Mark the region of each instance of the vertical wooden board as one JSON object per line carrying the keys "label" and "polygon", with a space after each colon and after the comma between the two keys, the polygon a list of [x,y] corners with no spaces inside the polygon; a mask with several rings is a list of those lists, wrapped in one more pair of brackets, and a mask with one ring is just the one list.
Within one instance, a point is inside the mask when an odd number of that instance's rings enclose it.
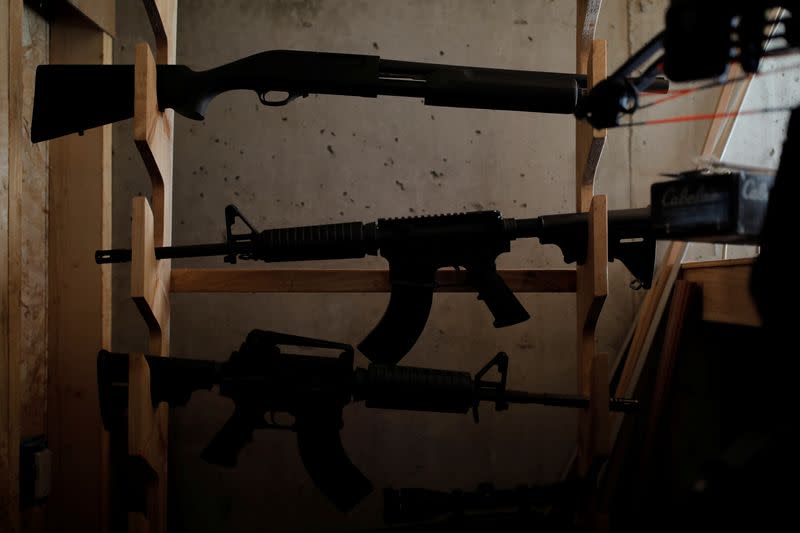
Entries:
{"label": "vertical wooden board", "polygon": [[11,491],[15,484],[17,468],[11,455],[13,437],[10,433],[13,410],[11,406],[15,385],[11,380],[13,373],[9,371],[15,366],[10,359],[8,320],[8,277],[9,235],[8,229],[9,143],[9,4],[5,1],[0,7],[0,529],[14,531],[15,525],[14,509],[16,508],[15,497]]}
{"label": "vertical wooden board", "polygon": [[36,65],[48,62],[49,29],[45,20],[34,11],[26,7],[23,14],[22,51],[22,122],[20,132],[22,160],[21,194],[25,208],[21,213],[22,277],[21,290],[22,306],[20,375],[21,407],[21,432],[23,437],[45,433],[46,385],[46,361],[47,251],[47,235],[48,143],[32,144],[29,140]]}
{"label": "vertical wooden board", "polygon": [[22,0],[11,0],[0,5],[0,104],[0,195],[0,261],[0,334],[0,530],[12,532],[19,531],[19,463],[20,417],[19,363],[21,342],[21,234],[20,228],[21,196],[21,142],[22,120],[21,114],[22,72],[21,56]]}
{"label": "vertical wooden board", "polygon": [[[111,173],[111,126],[90,130],[83,136],[71,135],[50,142],[49,281],[48,435],[53,456],[52,490],[49,500],[48,520],[52,529],[66,528],[78,531],[106,531],[108,523],[108,435],[103,431],[99,415],[96,379],[96,355],[99,348],[110,349],[111,333],[110,298],[110,268],[97,266],[93,260],[94,250],[110,246]],[[50,60],[54,63],[110,63],[112,58],[111,37],[76,15],[57,19],[51,27]]]}
{"label": "vertical wooden board", "polygon": [[668,397],[671,390],[673,371],[675,367],[683,334],[688,317],[690,309],[697,301],[701,290],[700,285],[682,280],[676,282],[670,306],[663,344],[659,361],[652,398],[652,402],[640,461],[639,478],[643,488],[652,467],[651,462],[652,455],[655,448],[661,419],[667,407]]}

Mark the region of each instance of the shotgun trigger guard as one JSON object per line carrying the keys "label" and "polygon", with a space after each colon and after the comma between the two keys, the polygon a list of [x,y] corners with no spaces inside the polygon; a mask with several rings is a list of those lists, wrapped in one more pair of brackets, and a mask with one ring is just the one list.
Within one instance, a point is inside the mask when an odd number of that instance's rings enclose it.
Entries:
{"label": "shotgun trigger guard", "polygon": [[[476,391],[484,388],[494,389],[496,393],[495,400],[495,410],[500,411],[507,410],[509,405],[505,398],[509,358],[505,352],[499,352],[496,356],[485,365],[475,376],[474,381],[474,385],[476,392],[473,402],[473,418],[477,424],[479,420],[478,408],[480,403],[480,398]],[[496,366],[500,376],[500,380],[496,382],[489,381],[485,381],[481,378],[487,373]]]}
{"label": "shotgun trigger guard", "polygon": [[274,91],[268,90],[267,91],[259,92],[258,95],[260,101],[263,105],[273,107],[281,107],[287,105],[296,99],[302,97],[304,98],[308,96],[308,93],[289,92],[286,98],[277,101],[269,100],[268,95]]}
{"label": "shotgun trigger guard", "polygon": [[[258,230],[246,219],[237,206],[233,204],[228,204],[225,209],[226,233],[226,243],[228,244],[229,252],[224,258],[224,262],[231,264],[236,264],[238,255],[244,260],[249,260],[254,258],[251,254],[238,254],[236,248],[236,244],[240,242],[252,242],[258,234]],[[250,229],[250,233],[235,235],[232,229],[238,219]]]}
{"label": "shotgun trigger guard", "polygon": [[269,421],[264,420],[264,425],[259,429],[272,429],[292,431],[296,431],[296,423],[290,424],[282,424],[276,421],[276,411],[270,411],[270,417]]}

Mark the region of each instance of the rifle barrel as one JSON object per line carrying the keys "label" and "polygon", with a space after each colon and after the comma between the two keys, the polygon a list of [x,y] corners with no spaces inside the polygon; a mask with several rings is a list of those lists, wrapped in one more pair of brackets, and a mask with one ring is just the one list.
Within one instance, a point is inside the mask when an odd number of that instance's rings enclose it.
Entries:
{"label": "rifle barrel", "polygon": [[[207,244],[176,246],[160,247],[155,248],[155,255],[157,260],[228,255],[232,249],[237,249],[236,244],[230,245],[227,243],[216,243],[212,244]],[[95,260],[97,264],[126,263],[132,261],[132,251],[129,249],[110,249],[108,250],[99,250],[95,252]]]}
{"label": "rifle barrel", "polygon": [[[571,408],[588,408],[590,404],[589,398],[584,396],[564,394],[542,393],[536,393],[524,391],[510,390],[506,390],[502,396],[501,401],[517,404],[532,404]],[[639,406],[638,400],[623,398],[610,398],[609,407],[610,411],[627,413],[637,411]],[[484,399],[494,400],[497,395],[492,391],[486,391],[491,398],[481,398]]]}

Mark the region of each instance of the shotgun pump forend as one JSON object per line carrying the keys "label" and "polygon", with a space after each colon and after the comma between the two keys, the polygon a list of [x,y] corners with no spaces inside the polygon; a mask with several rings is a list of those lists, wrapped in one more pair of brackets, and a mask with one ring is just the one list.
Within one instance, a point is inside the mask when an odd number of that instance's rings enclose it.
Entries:
{"label": "shotgun pump forend", "polygon": [[[586,75],[498,69],[386,60],[377,56],[285,50],[264,51],[206,71],[194,71],[184,65],[157,65],[157,98],[161,110],[170,108],[189,119],[202,120],[211,101],[220,94],[235,90],[253,90],[265,106],[283,106],[297,98],[320,94],[375,98],[382,95],[423,98],[426,105],[564,114],[572,114],[581,96],[587,89]],[[37,68],[31,135],[33,143],[134,117],[134,65],[42,65]],[[662,78],[651,90],[667,92],[669,84]]]}
{"label": "shotgun pump forend", "polygon": [[[217,384],[221,395],[234,400],[234,412],[203,452],[203,459],[219,466],[234,467],[240,450],[250,441],[255,429],[282,429],[296,432],[299,452],[310,477],[321,491],[342,511],[350,510],[372,490],[372,485],[347,457],[340,439],[343,409],[348,403],[362,401],[371,408],[449,413],[472,413],[477,423],[479,403],[486,401],[494,403],[496,411],[505,410],[512,403],[549,405],[576,408],[588,408],[589,400],[583,396],[533,393],[506,389],[508,358],[503,352],[497,355],[473,377],[465,372],[376,364],[354,369],[354,349],[349,345],[254,329],[226,362],[146,356],[150,371],[152,404],[165,402],[172,406],[185,406],[195,390],[209,390]],[[118,427],[127,406],[129,355],[100,351],[97,361],[100,408],[104,425],[109,431]],[[283,353],[279,346],[333,350],[339,353],[338,357]],[[610,410],[624,412],[634,411],[639,405],[635,400],[615,399],[610,400]],[[294,417],[293,425],[283,425],[274,421],[277,413],[286,413]],[[501,376],[498,381],[485,380],[485,375],[495,368]]]}
{"label": "shotgun pump forend", "polygon": [[[359,350],[373,362],[396,363],[409,352],[423,331],[430,314],[438,269],[452,267],[466,269],[468,284],[475,289],[494,317],[494,327],[501,328],[526,321],[530,316],[497,272],[496,260],[499,255],[510,251],[511,241],[521,238],[538,238],[541,243],[559,245],[566,263],[584,263],[588,246],[588,219],[585,213],[553,215],[527,219],[503,218],[498,211],[486,211],[387,219],[371,223],[353,222],[257,231],[232,204],[225,209],[227,239],[225,243],[155,248],[156,259],[223,255],[225,262],[235,263],[239,260],[257,260],[269,262],[343,259],[380,255],[389,262],[391,293],[388,308],[379,323],[359,345]],[[608,212],[609,260],[621,260],[644,287],[649,287],[652,279],[655,256],[655,242],[650,234],[650,213],[648,208]],[[131,250],[97,250],[95,258],[98,264],[131,261]],[[238,218],[247,228],[247,233],[235,234],[232,229]]]}

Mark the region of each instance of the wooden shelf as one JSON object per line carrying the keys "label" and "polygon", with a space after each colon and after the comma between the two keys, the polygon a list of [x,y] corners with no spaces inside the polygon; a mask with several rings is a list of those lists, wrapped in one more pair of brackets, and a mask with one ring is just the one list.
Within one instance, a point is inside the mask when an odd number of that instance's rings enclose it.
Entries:
{"label": "wooden shelf", "polygon": [[[301,269],[290,270],[280,269],[172,269],[170,290],[174,293],[385,293],[391,290],[388,270],[335,270]],[[504,270],[499,273],[514,292],[533,293],[574,293],[576,286],[576,270],[558,270]],[[475,292],[467,283],[467,275],[465,271],[444,270],[437,273],[437,292]]]}

